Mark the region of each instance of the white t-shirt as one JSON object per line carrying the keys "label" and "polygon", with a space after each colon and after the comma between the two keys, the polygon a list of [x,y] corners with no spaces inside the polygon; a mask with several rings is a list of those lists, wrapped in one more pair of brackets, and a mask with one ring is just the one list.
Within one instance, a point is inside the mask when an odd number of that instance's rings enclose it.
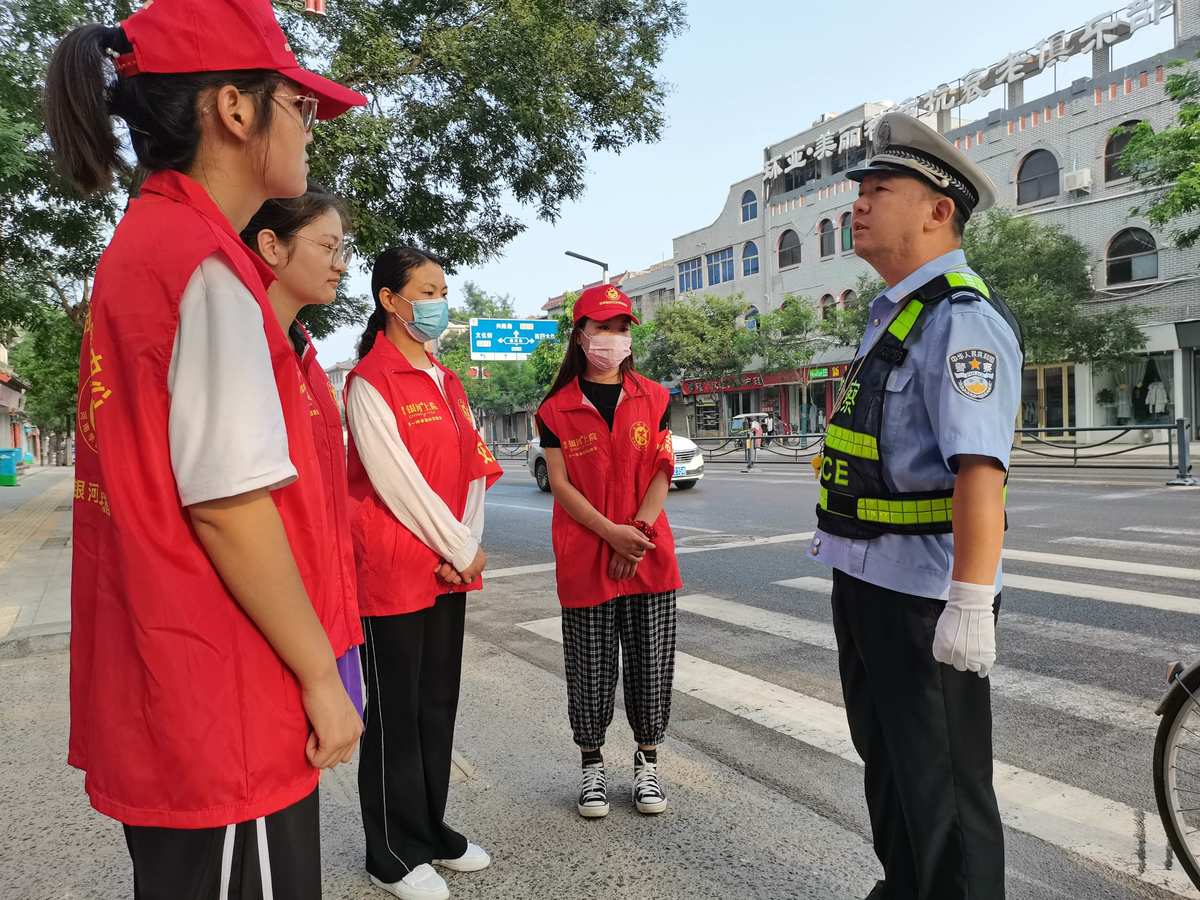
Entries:
{"label": "white t-shirt", "polygon": [[179,321],[166,383],[170,394],[169,439],[172,467],[183,506],[240,495],[260,488],[277,489],[294,481],[298,475],[290,459],[287,435],[260,307],[221,254],[215,254],[202,261],[189,280],[180,303]]}

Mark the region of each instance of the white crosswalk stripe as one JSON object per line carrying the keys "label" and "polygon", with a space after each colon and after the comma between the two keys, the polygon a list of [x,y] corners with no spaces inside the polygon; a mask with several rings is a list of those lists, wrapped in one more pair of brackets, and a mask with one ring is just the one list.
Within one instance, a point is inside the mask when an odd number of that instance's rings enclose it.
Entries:
{"label": "white crosswalk stripe", "polygon": [[[1126,694],[998,665],[992,675],[993,690],[1005,698],[1056,710],[1061,713],[1135,731],[1153,730],[1158,722],[1152,704]],[[705,595],[687,595],[677,599],[680,610],[786,639],[836,652],[837,648],[832,625],[805,619]]]}
{"label": "white crosswalk stripe", "polygon": [[[1005,824],[1081,857],[1147,883],[1191,897],[1198,895],[1178,868],[1167,869],[1160,861],[1167,859],[1167,842],[1156,815],[999,761],[995,764],[994,781]],[[843,708],[720,665],[680,652],[676,658],[675,688],[682,693],[805,744],[858,765],[862,762],[853,748]],[[552,641],[561,642],[561,618],[554,617],[522,623],[519,627]]]}

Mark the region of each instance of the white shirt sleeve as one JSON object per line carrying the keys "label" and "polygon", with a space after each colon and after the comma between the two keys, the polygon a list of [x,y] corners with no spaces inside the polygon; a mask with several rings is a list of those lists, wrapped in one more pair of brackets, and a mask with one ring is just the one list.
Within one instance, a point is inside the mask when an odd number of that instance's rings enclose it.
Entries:
{"label": "white shirt sleeve", "polygon": [[427,483],[400,436],[393,412],[378,391],[362,378],[355,378],[347,395],[347,420],[358,452],[374,489],[395,517],[421,541],[460,572],[470,565],[479,549],[479,539],[470,527],[457,519],[443,500]]}
{"label": "white shirt sleeve", "polygon": [[276,489],[293,482],[298,475],[290,459],[287,434],[260,307],[254,297],[221,256],[215,254],[202,261],[189,280],[180,303],[179,320],[166,382],[170,396],[168,432],[171,460],[180,499],[184,506],[240,495],[261,488]]}

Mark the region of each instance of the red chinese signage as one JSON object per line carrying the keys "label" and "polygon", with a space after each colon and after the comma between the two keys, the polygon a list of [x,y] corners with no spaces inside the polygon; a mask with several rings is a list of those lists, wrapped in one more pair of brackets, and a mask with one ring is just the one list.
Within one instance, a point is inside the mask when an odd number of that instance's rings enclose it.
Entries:
{"label": "red chinese signage", "polygon": [[725,378],[713,380],[694,379],[681,382],[681,391],[686,397],[694,395],[745,391],[763,387],[764,383],[763,375],[756,373],[744,373],[738,376],[730,376]]}

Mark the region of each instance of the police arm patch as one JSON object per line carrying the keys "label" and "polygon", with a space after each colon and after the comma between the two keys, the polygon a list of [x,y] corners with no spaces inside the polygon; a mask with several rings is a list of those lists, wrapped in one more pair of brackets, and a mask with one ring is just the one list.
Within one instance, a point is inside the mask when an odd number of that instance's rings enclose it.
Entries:
{"label": "police arm patch", "polygon": [[998,360],[997,354],[989,350],[975,348],[963,350],[950,354],[947,361],[951,380],[956,391],[971,400],[982,401],[993,393],[996,379]]}

